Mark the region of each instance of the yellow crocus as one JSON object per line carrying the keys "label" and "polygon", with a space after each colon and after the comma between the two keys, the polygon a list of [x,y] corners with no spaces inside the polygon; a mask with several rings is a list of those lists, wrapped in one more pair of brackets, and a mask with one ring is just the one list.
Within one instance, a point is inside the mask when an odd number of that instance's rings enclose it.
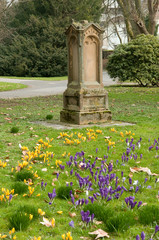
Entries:
{"label": "yellow crocus", "polygon": [[65,234],[64,234],[61,236],[63,240],[65,240]]}
{"label": "yellow crocus", "polygon": [[33,219],[33,215],[31,214],[29,214],[29,219],[32,220]]}

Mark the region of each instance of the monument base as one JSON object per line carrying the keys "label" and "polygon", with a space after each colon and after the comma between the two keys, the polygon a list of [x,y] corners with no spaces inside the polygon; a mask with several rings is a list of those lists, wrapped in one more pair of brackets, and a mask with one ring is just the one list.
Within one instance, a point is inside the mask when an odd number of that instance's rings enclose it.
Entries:
{"label": "monument base", "polygon": [[107,110],[83,112],[81,111],[74,111],[63,109],[60,113],[60,122],[64,122],[81,125],[91,123],[101,123],[109,121],[112,119],[111,111]]}

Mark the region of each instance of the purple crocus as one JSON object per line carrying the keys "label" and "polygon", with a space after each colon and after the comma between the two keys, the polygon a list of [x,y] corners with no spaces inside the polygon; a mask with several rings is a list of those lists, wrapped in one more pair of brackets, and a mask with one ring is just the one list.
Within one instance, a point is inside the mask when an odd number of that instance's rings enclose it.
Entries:
{"label": "purple crocus", "polygon": [[139,186],[136,186],[135,194],[136,193],[139,191]]}
{"label": "purple crocus", "polygon": [[144,240],[145,240],[145,233],[143,232],[141,232],[141,239]]}
{"label": "purple crocus", "polygon": [[11,193],[9,196],[9,202],[12,200],[13,196]]}
{"label": "purple crocus", "polygon": [[53,201],[53,200],[56,196],[56,192],[55,188],[54,188],[52,193],[49,193],[48,191],[48,196],[50,200],[49,205],[51,205]]}
{"label": "purple crocus", "polygon": [[70,175],[74,174],[73,173],[73,168],[70,172]]}
{"label": "purple crocus", "polygon": [[69,222],[69,226],[73,228],[74,228],[74,221],[73,220]]}
{"label": "purple crocus", "polygon": [[159,225],[156,225],[155,228],[155,235],[159,230]]}
{"label": "purple crocus", "polygon": [[136,240],[140,240],[140,236],[138,234],[136,237]]}
{"label": "purple crocus", "polygon": [[142,205],[142,201],[139,201],[137,207],[138,208]]}
{"label": "purple crocus", "polygon": [[57,173],[56,176],[57,180],[59,176],[59,173]]}
{"label": "purple crocus", "polygon": [[132,178],[129,178],[129,183],[131,186],[132,182]]}

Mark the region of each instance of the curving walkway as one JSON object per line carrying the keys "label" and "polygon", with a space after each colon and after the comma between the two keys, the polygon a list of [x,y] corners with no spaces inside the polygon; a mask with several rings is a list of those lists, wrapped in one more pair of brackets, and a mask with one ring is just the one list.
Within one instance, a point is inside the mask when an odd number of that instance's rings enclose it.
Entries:
{"label": "curving walkway", "polygon": [[[23,84],[28,85],[28,88],[27,88],[16,90],[1,92],[0,93],[0,98],[6,99],[19,98],[26,98],[38,96],[45,96],[61,94],[64,92],[67,87],[67,80],[61,81],[50,81],[30,80],[10,79],[4,78],[0,78],[0,82],[6,82],[19,83]],[[112,85],[117,84],[117,81],[113,81],[106,72],[103,72],[103,80],[104,86],[108,86]]]}

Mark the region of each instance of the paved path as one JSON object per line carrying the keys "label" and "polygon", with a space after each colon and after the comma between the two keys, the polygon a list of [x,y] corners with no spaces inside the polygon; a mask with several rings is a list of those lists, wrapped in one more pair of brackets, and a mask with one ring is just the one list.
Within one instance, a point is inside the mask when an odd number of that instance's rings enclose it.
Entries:
{"label": "paved path", "polygon": [[[12,79],[0,78],[0,82],[6,82],[19,83],[23,84],[28,85],[28,88],[27,88],[16,90],[1,92],[0,93],[0,98],[6,99],[19,98],[25,98],[37,96],[47,96],[51,95],[62,94],[67,87],[67,80],[61,81],[50,81],[30,80],[26,80]],[[108,72],[103,72],[103,80],[104,86],[108,86],[113,85],[118,83],[116,82],[115,82],[111,79],[107,73]]]}

